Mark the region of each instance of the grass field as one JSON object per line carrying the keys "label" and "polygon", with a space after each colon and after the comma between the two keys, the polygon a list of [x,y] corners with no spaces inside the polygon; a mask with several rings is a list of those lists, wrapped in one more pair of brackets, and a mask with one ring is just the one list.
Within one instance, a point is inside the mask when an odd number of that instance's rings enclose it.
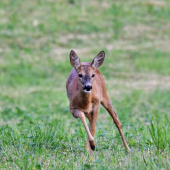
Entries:
{"label": "grass field", "polygon": [[[64,0],[35,1],[9,0],[0,0],[0,7],[0,169],[103,169],[142,169],[170,169],[170,50],[170,0],[165,0],[114,0],[96,0],[92,1]],[[114,107],[123,126],[123,130],[128,144],[132,150],[130,153],[126,152],[117,129],[108,113],[101,106],[96,127],[95,141],[96,149],[93,155],[89,155],[85,149],[87,135],[81,121],[73,118],[69,110],[69,103],[66,95],[65,82],[72,68],[69,61],[69,53],[73,48],[83,61],[91,61],[100,51],[105,50],[106,58],[100,70],[105,78],[108,91]]]}

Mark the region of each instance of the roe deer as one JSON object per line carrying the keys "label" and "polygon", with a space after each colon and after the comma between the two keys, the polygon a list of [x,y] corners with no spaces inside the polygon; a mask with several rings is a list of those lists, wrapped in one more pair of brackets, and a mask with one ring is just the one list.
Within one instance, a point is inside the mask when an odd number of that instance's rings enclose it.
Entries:
{"label": "roe deer", "polygon": [[[95,132],[95,127],[98,114],[98,111],[100,103],[102,104],[109,113],[117,127],[121,136],[123,142],[126,149],[130,151],[130,149],[127,144],[124,136],[122,130],[122,126],[115,112],[112,107],[111,101],[107,93],[104,79],[101,73],[99,72],[98,67],[100,67],[104,61],[105,55],[104,51],[102,51],[95,57],[91,63],[81,63],[79,58],[76,53],[72,50],[70,53],[70,62],[73,67],[74,67],[71,72],[68,78],[66,83],[67,95],[70,102],[70,111],[75,118],[80,118],[86,130],[88,137],[86,145],[87,151],[93,152],[95,148],[94,138]],[[85,116],[87,117],[90,123],[90,127],[88,128],[86,121]]]}

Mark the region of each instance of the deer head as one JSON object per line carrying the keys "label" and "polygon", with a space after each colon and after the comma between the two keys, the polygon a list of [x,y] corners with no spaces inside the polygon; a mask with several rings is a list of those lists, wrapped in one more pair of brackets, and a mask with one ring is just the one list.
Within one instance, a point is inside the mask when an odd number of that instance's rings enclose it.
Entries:
{"label": "deer head", "polygon": [[101,51],[93,60],[90,65],[85,65],[81,64],[80,60],[76,53],[72,50],[70,53],[70,62],[71,64],[75,69],[78,75],[79,79],[79,83],[83,89],[85,93],[90,93],[92,89],[92,84],[95,77],[95,72],[97,68],[101,66],[104,60],[105,56],[105,55],[104,51]]}

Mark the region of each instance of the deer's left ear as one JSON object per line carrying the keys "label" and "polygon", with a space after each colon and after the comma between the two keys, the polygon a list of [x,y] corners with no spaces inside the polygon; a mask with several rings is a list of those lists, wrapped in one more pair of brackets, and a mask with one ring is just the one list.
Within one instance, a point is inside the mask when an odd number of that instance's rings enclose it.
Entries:
{"label": "deer's left ear", "polygon": [[95,69],[96,69],[101,66],[104,60],[105,56],[105,52],[103,51],[101,51],[93,60],[91,63],[91,66]]}

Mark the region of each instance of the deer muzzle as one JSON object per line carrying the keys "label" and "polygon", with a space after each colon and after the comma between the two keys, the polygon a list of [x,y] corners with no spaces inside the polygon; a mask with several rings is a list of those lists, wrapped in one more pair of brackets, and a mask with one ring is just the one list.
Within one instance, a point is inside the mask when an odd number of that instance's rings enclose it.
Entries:
{"label": "deer muzzle", "polygon": [[88,85],[86,87],[86,85],[83,87],[84,91],[84,92],[89,93],[91,92],[92,86]]}

